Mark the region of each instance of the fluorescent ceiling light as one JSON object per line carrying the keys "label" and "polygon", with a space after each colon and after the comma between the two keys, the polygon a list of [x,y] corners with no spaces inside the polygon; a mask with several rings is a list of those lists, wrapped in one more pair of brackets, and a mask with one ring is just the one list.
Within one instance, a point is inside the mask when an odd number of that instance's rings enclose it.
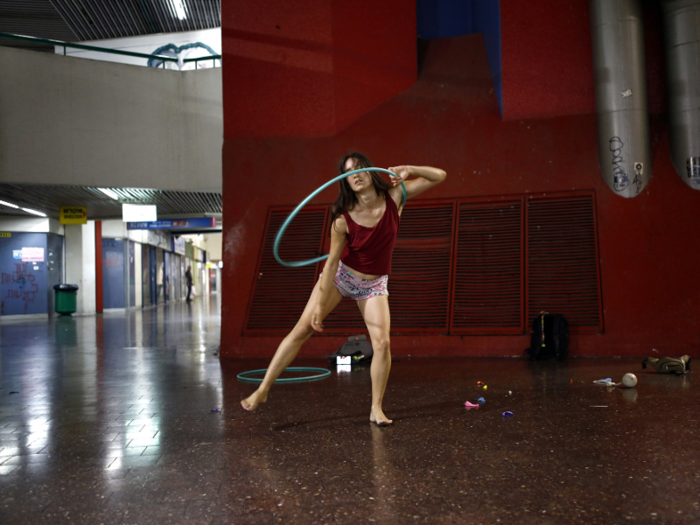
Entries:
{"label": "fluorescent ceiling light", "polygon": [[97,188],[99,191],[111,198],[115,200],[119,200],[119,196],[117,193],[110,189],[104,188]]}
{"label": "fluorescent ceiling light", "polygon": [[184,2],[184,0],[170,0],[171,8],[172,13],[174,9],[174,15],[180,20],[184,20],[188,18],[188,12]]}
{"label": "fluorescent ceiling light", "polygon": [[140,205],[122,204],[122,218],[123,222],[150,222],[157,221],[157,209],[156,205]]}
{"label": "fluorescent ceiling light", "polygon": [[20,207],[16,205],[5,201],[0,200],[0,205],[3,205],[7,207],[18,209]]}
{"label": "fluorescent ceiling light", "polygon": [[32,209],[21,207],[20,209],[28,213],[39,216],[44,217],[46,217],[46,214],[43,213]]}

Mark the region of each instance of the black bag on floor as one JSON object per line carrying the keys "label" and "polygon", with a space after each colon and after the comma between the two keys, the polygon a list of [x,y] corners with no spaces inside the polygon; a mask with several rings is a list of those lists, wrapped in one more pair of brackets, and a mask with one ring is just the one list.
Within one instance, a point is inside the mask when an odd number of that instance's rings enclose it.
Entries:
{"label": "black bag on floor", "polygon": [[568,354],[569,332],[567,319],[562,314],[550,314],[547,312],[541,312],[533,321],[531,336],[531,346],[524,351],[532,360],[543,359],[551,359],[564,360]]}
{"label": "black bag on floor", "polygon": [[368,363],[371,362],[373,355],[373,349],[371,343],[367,339],[365,335],[349,336],[348,341],[337,351],[333,354],[327,356],[330,361],[331,366],[338,364],[338,357],[350,357],[350,364]]}

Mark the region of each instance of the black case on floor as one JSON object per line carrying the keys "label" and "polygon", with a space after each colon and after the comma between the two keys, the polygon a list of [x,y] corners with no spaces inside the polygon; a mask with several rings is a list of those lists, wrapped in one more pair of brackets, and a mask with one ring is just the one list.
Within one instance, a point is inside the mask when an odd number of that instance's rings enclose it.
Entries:
{"label": "black case on floor", "polygon": [[569,335],[568,322],[564,315],[558,314],[551,314],[543,312],[534,319],[532,326],[531,339],[531,346],[524,351],[532,360],[541,359],[551,359],[564,360],[568,353]]}
{"label": "black case on floor", "polygon": [[373,355],[373,349],[370,341],[367,341],[366,335],[348,336],[348,341],[337,351],[333,354],[327,356],[332,366],[337,365],[337,358],[341,356],[344,357],[351,356],[351,364],[360,364],[371,362]]}

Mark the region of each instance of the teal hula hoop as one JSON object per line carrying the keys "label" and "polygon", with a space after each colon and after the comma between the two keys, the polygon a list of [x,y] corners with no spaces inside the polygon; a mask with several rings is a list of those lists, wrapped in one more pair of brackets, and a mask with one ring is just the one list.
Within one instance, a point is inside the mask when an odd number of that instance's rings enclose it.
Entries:
{"label": "teal hula hoop", "polygon": [[[331,372],[328,369],[312,367],[289,367],[285,369],[285,371],[296,372],[322,372],[317,375],[298,377],[276,379],[273,383],[285,383],[306,382],[324,379],[330,376]],[[268,371],[267,369],[259,369],[245,372],[243,372],[237,375],[237,379],[243,382],[260,383],[264,380],[261,378],[254,378],[248,377],[249,375],[262,374]]]}
{"label": "teal hula hoop", "polygon": [[[396,174],[387,169],[372,167],[355,170],[342,174],[326,183],[320,187],[303,200],[291,213],[284,222],[277,234],[273,247],[273,253],[275,258],[281,265],[292,268],[302,267],[308,265],[315,264],[328,258],[328,254],[312,259],[301,261],[286,262],[281,259],[278,253],[279,245],[283,235],[290,223],[302,208],[317,195],[331,185],[345,178],[357,173],[371,171],[385,172],[395,178]],[[402,206],[404,206],[407,198],[407,195],[404,183],[401,181],[402,193]]]}

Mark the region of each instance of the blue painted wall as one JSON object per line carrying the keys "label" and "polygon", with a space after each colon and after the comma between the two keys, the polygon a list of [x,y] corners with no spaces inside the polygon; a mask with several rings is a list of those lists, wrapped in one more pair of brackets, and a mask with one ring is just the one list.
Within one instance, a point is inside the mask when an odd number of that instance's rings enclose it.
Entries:
{"label": "blue painted wall", "polygon": [[484,38],[490,67],[501,113],[503,115],[502,90],[501,60],[500,7],[500,0],[417,0],[417,22],[418,38],[426,40],[459,36],[478,33],[482,33]]}
{"label": "blue painted wall", "polygon": [[[0,315],[42,314],[48,312],[47,290],[46,233],[11,233],[11,237],[0,237]],[[43,261],[30,262],[22,261],[21,254],[22,248],[42,248],[45,256]]]}
{"label": "blue painted wall", "polygon": [[125,308],[125,278],[124,255],[124,240],[120,239],[102,239],[103,288],[103,308]]}
{"label": "blue painted wall", "polygon": [[474,7],[474,0],[417,0],[417,25],[418,37],[422,39],[429,39],[444,38],[471,34],[475,32],[473,15]]}
{"label": "blue painted wall", "polygon": [[136,302],[136,290],[135,259],[136,247],[133,241],[128,241],[129,259],[129,271],[128,275],[129,283],[129,307],[135,306]]}

